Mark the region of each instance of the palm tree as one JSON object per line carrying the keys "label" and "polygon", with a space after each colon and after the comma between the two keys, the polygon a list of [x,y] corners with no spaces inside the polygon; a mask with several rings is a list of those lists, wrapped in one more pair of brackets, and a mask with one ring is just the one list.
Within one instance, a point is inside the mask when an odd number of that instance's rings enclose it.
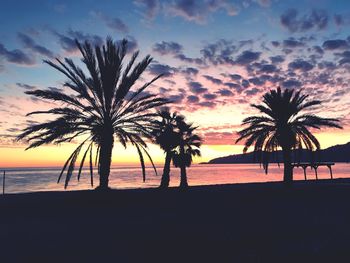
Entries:
{"label": "palm tree", "polygon": [[188,186],[186,170],[186,167],[190,167],[192,160],[192,156],[202,156],[199,149],[201,145],[201,138],[197,135],[193,133],[198,127],[195,127],[191,124],[187,124],[183,118],[177,121],[177,127],[179,135],[179,146],[174,150],[173,157],[173,163],[175,167],[179,167],[181,172],[180,181],[180,188],[187,188]]}
{"label": "palm tree", "polygon": [[99,184],[98,189],[108,189],[112,152],[115,138],[126,148],[129,142],[136,147],[140,159],[144,181],[145,177],[144,152],[152,160],[147,151],[147,146],[143,138],[151,138],[152,123],[156,113],[149,111],[155,108],[166,104],[167,100],[143,91],[162,75],[157,76],[134,91],[130,90],[151,62],[152,58],[148,55],[140,62],[135,65],[139,52],[133,53],[128,64],[123,68],[123,62],[127,52],[127,41],[115,42],[108,36],[105,45],[93,47],[88,41],[82,44],[75,40],[82,56],[82,62],[86,67],[88,75],[70,59],[65,57],[64,62],[57,58],[56,62],[48,61],[44,62],[65,75],[69,79],[63,85],[75,94],[67,94],[63,91],[49,90],[33,90],[25,93],[41,99],[62,103],[58,107],[45,111],[35,111],[27,115],[40,114],[54,114],[55,119],[39,124],[30,125],[18,136],[18,140],[26,138],[30,144],[27,149],[50,143],[59,144],[81,138],[82,140],[76,149],[67,160],[58,179],[58,183],[67,167],[65,189],[70,179],[80,152],[86,145],[86,149],[82,157],[78,174],[79,179],[85,159],[88,153],[90,157],[90,175],[92,184],[93,166],[93,148],[96,148],[95,166],[97,163],[99,178]]}
{"label": "palm tree", "polygon": [[176,112],[170,114],[169,108],[164,108],[157,112],[161,120],[155,120],[155,128],[152,133],[153,133],[155,143],[157,143],[164,151],[166,155],[164,165],[163,172],[161,180],[160,188],[166,188],[169,186],[170,176],[170,166],[173,155],[173,151],[175,147],[179,145],[179,134],[176,130],[176,125],[183,117],[179,116]]}
{"label": "palm tree", "polygon": [[245,139],[245,146],[242,152],[246,153],[249,147],[254,144],[254,152],[259,154],[260,162],[263,158],[264,166],[267,173],[267,166],[269,154],[276,151],[279,147],[282,149],[284,166],[284,182],[291,183],[293,179],[293,171],[291,163],[291,154],[292,150],[305,148],[311,151],[320,149],[320,144],[316,137],[311,133],[309,129],[319,129],[323,126],[329,127],[342,128],[339,124],[339,120],[331,118],[323,118],[310,113],[300,113],[304,110],[313,106],[320,105],[322,101],[316,100],[306,100],[310,95],[302,95],[300,90],[296,92],[293,90],[286,89],[282,92],[279,86],[276,90],[272,90],[266,93],[263,97],[263,105],[252,104],[251,106],[259,110],[264,115],[258,116],[252,116],[244,119],[242,125],[248,125],[248,127],[238,132],[239,137],[235,143]]}

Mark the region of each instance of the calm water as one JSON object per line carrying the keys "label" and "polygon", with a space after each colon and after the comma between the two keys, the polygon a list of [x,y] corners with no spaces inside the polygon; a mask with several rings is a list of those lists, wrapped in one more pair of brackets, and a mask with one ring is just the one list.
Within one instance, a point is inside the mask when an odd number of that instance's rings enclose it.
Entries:
{"label": "calm water", "polygon": [[[279,167],[273,164],[269,166],[269,172],[266,176],[258,164],[222,164],[220,165],[194,165],[188,169],[188,181],[190,185],[206,185],[236,183],[259,182],[278,181],[282,180],[283,172],[283,166]],[[6,192],[11,193],[26,192],[64,190],[64,180],[59,184],[56,183],[61,168],[11,168],[6,171]],[[143,188],[158,187],[160,180],[160,176],[156,176],[151,168],[147,168],[147,179],[145,183],[142,182],[142,175],[140,167],[113,167],[111,170],[110,183],[111,187],[120,189],[133,188]],[[67,190],[91,189],[89,174],[88,170],[85,170],[79,183],[75,175],[73,175]],[[350,177],[350,164],[346,163],[337,163],[333,168],[333,172],[334,178],[339,178]],[[171,172],[171,186],[177,186],[179,183],[179,169],[173,168]],[[328,168],[321,166],[318,170],[319,179],[325,179],[330,177]],[[298,180],[304,179],[302,169],[294,169],[294,178]],[[307,174],[309,179],[315,179],[314,171],[307,169]],[[161,174],[163,167],[158,167],[158,173]],[[96,185],[98,182],[98,178],[96,175],[94,178]],[[2,186],[2,180],[0,182],[0,186]],[[2,179],[2,173],[0,177]]]}

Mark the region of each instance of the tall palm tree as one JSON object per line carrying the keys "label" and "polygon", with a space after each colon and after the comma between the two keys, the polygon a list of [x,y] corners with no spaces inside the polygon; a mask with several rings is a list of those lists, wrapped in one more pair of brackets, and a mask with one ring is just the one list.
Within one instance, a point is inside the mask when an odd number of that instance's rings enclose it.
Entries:
{"label": "tall palm tree", "polygon": [[306,109],[321,104],[320,100],[311,100],[307,101],[308,95],[302,95],[300,90],[296,92],[293,90],[286,89],[282,92],[280,87],[267,93],[263,96],[263,104],[259,105],[252,104],[251,106],[259,110],[262,116],[252,116],[244,119],[242,125],[248,125],[248,127],[238,132],[239,137],[235,143],[245,139],[245,146],[242,152],[246,153],[249,147],[254,144],[254,152],[258,153],[260,161],[264,160],[266,170],[267,168],[268,158],[270,153],[277,151],[279,147],[282,149],[284,166],[284,182],[291,183],[293,179],[293,171],[291,163],[291,153],[293,149],[300,149],[304,147],[311,151],[316,149],[320,149],[320,144],[316,137],[311,133],[310,128],[315,129],[319,129],[323,126],[329,127],[342,128],[339,124],[339,120],[331,118],[323,118],[310,113],[301,113]]}
{"label": "tall palm tree", "polygon": [[162,177],[161,180],[160,188],[166,188],[169,186],[170,178],[170,166],[173,155],[173,151],[175,147],[179,145],[179,134],[176,130],[176,124],[184,117],[177,115],[176,111],[175,113],[170,113],[169,108],[164,108],[157,112],[161,120],[155,120],[155,127],[152,133],[153,134],[155,143],[157,143],[166,154],[165,159]]}
{"label": "tall palm tree", "polygon": [[75,94],[71,95],[63,91],[49,90],[33,90],[25,93],[41,99],[62,103],[61,105],[46,111],[35,111],[27,115],[40,114],[54,114],[55,119],[39,124],[30,125],[19,135],[18,139],[26,138],[30,144],[27,149],[37,147],[44,144],[70,142],[78,137],[82,140],[76,149],[67,160],[58,179],[58,183],[67,167],[65,184],[66,188],[74,170],[75,164],[82,149],[86,147],[85,151],[82,157],[78,174],[79,180],[87,153],[90,157],[90,175],[92,184],[93,164],[93,148],[96,148],[95,166],[97,162],[99,178],[99,184],[98,189],[108,189],[112,152],[115,138],[126,148],[129,142],[137,149],[142,167],[143,177],[145,181],[145,169],[143,152],[150,158],[144,138],[151,138],[152,122],[157,113],[149,111],[168,102],[166,100],[155,95],[143,92],[162,75],[159,75],[132,92],[131,89],[153,59],[148,55],[140,62],[135,64],[139,52],[133,53],[128,64],[124,68],[123,64],[127,51],[127,41],[115,42],[107,36],[105,45],[93,47],[88,41],[82,44],[76,40],[76,44],[82,54],[82,63],[86,66],[87,74],[70,59],[65,57],[64,62],[57,58],[56,62],[48,61],[44,62],[65,75],[69,79],[63,85]]}
{"label": "tall palm tree", "polygon": [[173,163],[175,167],[179,167],[181,175],[180,176],[180,188],[187,188],[188,186],[186,170],[186,167],[190,167],[194,156],[202,156],[199,149],[201,145],[201,138],[193,132],[199,127],[195,127],[191,124],[187,124],[184,120],[185,119],[181,119],[177,121],[177,127],[180,138],[179,142],[179,146],[174,150],[173,157]]}

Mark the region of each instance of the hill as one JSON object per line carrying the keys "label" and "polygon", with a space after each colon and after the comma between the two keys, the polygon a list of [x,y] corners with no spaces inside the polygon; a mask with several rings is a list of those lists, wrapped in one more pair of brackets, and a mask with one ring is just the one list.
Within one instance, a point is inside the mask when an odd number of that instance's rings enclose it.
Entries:
{"label": "hill", "polygon": [[[312,154],[308,150],[303,150],[299,152],[295,151],[292,154],[293,161],[308,162],[313,161],[311,160],[322,162],[350,162],[350,142],[342,145],[336,145],[319,151]],[[244,154],[239,154],[226,156],[213,159],[208,162],[210,164],[221,164],[244,163],[258,163],[258,161],[255,157],[255,154],[252,152]],[[270,163],[273,163],[278,161],[280,162],[283,160],[281,151],[277,151],[274,157],[271,157]]]}

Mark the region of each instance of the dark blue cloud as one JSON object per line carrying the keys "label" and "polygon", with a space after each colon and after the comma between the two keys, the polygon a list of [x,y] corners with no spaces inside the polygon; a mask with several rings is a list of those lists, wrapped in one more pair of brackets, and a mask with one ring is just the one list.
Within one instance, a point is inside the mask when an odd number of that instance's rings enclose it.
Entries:
{"label": "dark blue cloud", "polygon": [[185,97],[186,96],[182,93],[179,94],[166,96],[168,97],[166,98],[169,99],[171,102],[176,103],[181,103]]}
{"label": "dark blue cloud", "polygon": [[148,70],[152,75],[158,75],[162,74],[167,77],[171,76],[176,72],[176,68],[172,67],[168,65],[156,63],[153,63],[149,65]]}
{"label": "dark blue cloud", "polygon": [[232,41],[227,40],[223,39],[221,39],[217,41],[216,42],[205,45],[200,51],[202,55],[204,60],[209,62],[215,65],[222,64],[233,64],[232,55],[236,52],[237,48],[236,45],[234,45]]}
{"label": "dark blue cloud", "polygon": [[176,42],[170,42],[162,41],[162,42],[154,44],[153,48],[153,51],[161,55],[175,55],[181,53],[183,49],[182,45]]}
{"label": "dark blue cloud", "polygon": [[237,81],[238,81],[243,77],[241,75],[237,74],[229,74],[229,76],[232,80]]}
{"label": "dark blue cloud", "polygon": [[301,59],[298,59],[293,61],[288,64],[288,68],[292,70],[300,70],[305,72],[308,71],[312,70],[314,66],[310,63],[306,61]]}
{"label": "dark blue cloud", "polygon": [[199,70],[196,68],[190,67],[186,67],[186,68],[181,70],[181,72],[187,75],[191,75],[189,76],[193,75],[194,76],[198,74]]}
{"label": "dark blue cloud", "polygon": [[35,60],[32,56],[28,55],[21,50],[17,49],[12,50],[8,50],[4,45],[0,43],[0,58],[2,58],[8,62],[9,62],[20,65],[33,65],[35,64]]}
{"label": "dark blue cloud", "polygon": [[275,65],[271,64],[263,64],[262,66],[261,64],[260,71],[260,72],[265,73],[273,73],[277,71],[277,67]]}
{"label": "dark blue cloud", "polygon": [[183,62],[189,63],[193,63],[199,65],[203,65],[204,63],[204,61],[200,58],[192,58],[185,56],[187,55],[182,54],[178,54],[174,57],[176,58]]}
{"label": "dark blue cloud", "polygon": [[145,15],[146,18],[152,20],[155,18],[160,8],[160,5],[159,0],[134,0],[134,4],[144,9]]}
{"label": "dark blue cloud", "polygon": [[327,12],[324,10],[314,9],[309,14],[299,17],[297,9],[288,9],[280,16],[280,20],[281,24],[291,32],[304,32],[312,29],[319,30],[325,29],[327,27],[329,19]]}
{"label": "dark blue cloud", "polygon": [[199,102],[198,105],[203,107],[214,108],[216,105],[216,103],[212,101],[202,101],[204,102]]}
{"label": "dark blue cloud", "polygon": [[285,88],[297,88],[301,87],[302,83],[299,81],[294,79],[290,79],[288,80],[287,80],[283,82],[282,83],[282,87]]}
{"label": "dark blue cloud", "polygon": [[88,41],[94,45],[96,45],[100,46],[103,44],[103,40],[100,36],[96,35],[87,34],[81,31],[76,31],[69,29],[66,35],[60,33],[56,31],[52,30],[52,33],[57,37],[59,42],[64,51],[71,53],[72,52],[76,52],[78,49],[76,45],[75,40],[76,39],[81,42],[83,42]]}
{"label": "dark blue cloud", "polygon": [[199,97],[197,96],[191,95],[187,97],[187,101],[191,103],[195,103],[199,102]]}
{"label": "dark blue cloud", "polygon": [[328,40],[323,43],[322,47],[326,50],[346,49],[349,48],[349,45],[347,41],[345,40],[339,39],[335,39],[333,40]]}
{"label": "dark blue cloud", "polygon": [[208,93],[207,93],[203,95],[203,99],[204,98],[207,100],[213,100],[217,98],[217,95]]}
{"label": "dark blue cloud", "polygon": [[220,79],[212,77],[213,76],[207,75],[203,75],[204,78],[210,81],[215,84],[219,85],[223,83],[222,82]]}
{"label": "dark blue cloud", "polygon": [[227,14],[232,16],[237,14],[237,9],[233,4],[228,1],[224,0],[213,0],[209,1],[195,0],[173,0],[170,5],[167,5],[167,9],[170,14],[174,16],[178,16],[183,18],[186,20],[195,22],[201,24],[205,23],[209,14],[215,12],[219,10],[225,10]]}
{"label": "dark blue cloud", "polygon": [[112,18],[106,15],[101,12],[92,12],[92,14],[102,20],[106,25],[108,27],[114,31],[123,33],[127,33],[129,32],[129,28],[128,27],[121,19],[116,17],[114,18]]}
{"label": "dark blue cloud", "polygon": [[261,52],[256,52],[245,50],[247,51],[244,51],[236,58],[235,63],[241,65],[246,65],[255,61],[259,59],[261,54]]}
{"label": "dark blue cloud", "polygon": [[18,36],[24,47],[29,49],[41,55],[51,58],[55,57],[54,56],[53,52],[43,46],[40,45],[35,42],[34,39],[27,35],[23,33],[18,33]]}
{"label": "dark blue cloud", "polygon": [[203,93],[209,91],[205,88],[203,88],[201,83],[192,81],[193,82],[189,82],[188,85],[189,86],[191,91],[194,93],[198,94]]}
{"label": "dark blue cloud", "polygon": [[305,46],[305,44],[301,41],[297,40],[294,38],[288,38],[290,39],[283,40],[283,47],[286,48],[291,48],[291,49]]}
{"label": "dark blue cloud", "polygon": [[36,86],[31,85],[23,83],[18,83],[20,82],[16,83],[16,86],[23,89],[28,90],[33,90],[37,88]]}
{"label": "dark blue cloud", "polygon": [[220,94],[222,96],[233,96],[232,90],[231,92],[229,89],[221,89],[217,91],[217,94]]}
{"label": "dark blue cloud", "polygon": [[277,64],[281,63],[285,61],[285,58],[284,57],[280,55],[275,55],[277,56],[271,56],[270,59],[271,63],[276,64]]}
{"label": "dark blue cloud", "polygon": [[224,85],[232,89],[235,89],[240,90],[242,88],[241,85],[237,84],[238,83],[227,82],[225,83],[224,84]]}

